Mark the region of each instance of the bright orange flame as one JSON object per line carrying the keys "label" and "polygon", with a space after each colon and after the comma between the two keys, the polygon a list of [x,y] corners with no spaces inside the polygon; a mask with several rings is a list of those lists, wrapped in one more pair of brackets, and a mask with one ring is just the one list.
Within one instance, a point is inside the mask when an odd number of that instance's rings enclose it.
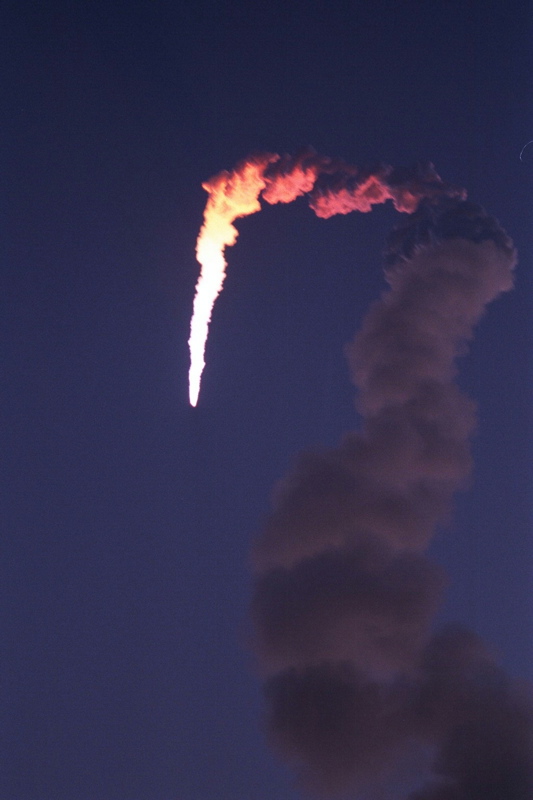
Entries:
{"label": "bright orange flame", "polygon": [[279,159],[278,155],[264,154],[255,159],[239,164],[233,172],[224,171],[203,184],[203,188],[210,193],[204,213],[204,221],[197,240],[196,252],[201,271],[196,287],[189,341],[191,361],[189,376],[189,396],[191,406],[197,406],[201,377],[205,364],[205,347],[214,303],[222,289],[227,263],[223,256],[225,247],[234,245],[239,233],[232,223],[236,218],[246,216],[260,211],[259,195],[266,185],[263,175],[268,165]]}

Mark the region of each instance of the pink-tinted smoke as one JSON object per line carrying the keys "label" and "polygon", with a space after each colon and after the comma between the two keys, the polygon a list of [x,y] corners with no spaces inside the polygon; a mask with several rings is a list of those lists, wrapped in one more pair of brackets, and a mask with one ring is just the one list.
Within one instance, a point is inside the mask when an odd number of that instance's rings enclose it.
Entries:
{"label": "pink-tinted smoke", "polygon": [[[272,512],[254,546],[255,585],[252,606],[255,654],[265,682],[269,736],[274,747],[297,771],[305,788],[321,794],[383,792],[416,750],[428,755],[412,800],[525,800],[533,797],[533,716],[531,702],[507,680],[476,636],[458,628],[432,634],[431,625],[444,583],[443,573],[424,555],[436,528],[449,514],[453,493],[465,482],[471,467],[469,440],[476,424],[474,405],[455,385],[456,359],[464,350],[488,303],[513,287],[514,246],[493,218],[473,203],[428,192],[421,203],[415,180],[409,184],[386,167],[387,181],[331,168],[314,186],[311,205],[323,216],[379,201],[385,191],[402,210],[418,209],[391,235],[386,260],[387,292],[371,308],[347,354],[363,424],[360,431],[347,434],[338,449],[301,455],[291,473],[276,490]],[[266,170],[281,169],[277,161]]]}

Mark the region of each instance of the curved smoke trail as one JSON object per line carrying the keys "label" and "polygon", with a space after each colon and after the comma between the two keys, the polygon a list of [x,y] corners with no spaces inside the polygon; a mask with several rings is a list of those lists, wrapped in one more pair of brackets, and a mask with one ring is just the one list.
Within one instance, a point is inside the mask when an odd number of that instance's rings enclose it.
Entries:
{"label": "curved smoke trail", "polygon": [[411,170],[396,170],[382,163],[373,169],[361,170],[344,162],[319,155],[309,147],[294,157],[265,153],[252,156],[240,163],[231,172],[223,171],[202,184],[209,196],[204,213],[204,221],[197,240],[196,254],[202,270],[196,286],[189,342],[191,362],[189,374],[189,397],[191,405],[197,405],[202,373],[205,365],[205,348],[213,306],[222,289],[227,263],[224,257],[225,248],[234,244],[239,234],[233,223],[236,219],[256,213],[261,210],[260,197],[270,204],[288,203],[305,194],[310,196],[310,206],[318,216],[324,218],[356,210],[364,212],[370,211],[372,206],[390,199],[399,211],[413,212],[423,197],[458,196],[464,192],[443,182],[430,164],[420,164]]}
{"label": "curved smoke trail", "polygon": [[260,199],[270,203],[289,202],[306,193],[311,207],[322,218],[355,210],[365,212],[388,199],[409,217],[388,236],[384,271],[390,288],[371,308],[347,354],[362,421],[361,431],[347,434],[337,449],[300,456],[291,474],[277,487],[271,514],[254,546],[253,647],[265,684],[269,736],[273,746],[297,771],[303,786],[318,794],[420,800],[533,800],[533,703],[523,690],[510,682],[477,636],[456,626],[434,634],[432,624],[446,578],[425,554],[437,526],[447,520],[454,492],[465,482],[471,467],[469,440],[476,424],[474,404],[456,386],[456,357],[462,354],[489,302],[512,288],[516,255],[510,238],[482,208],[465,200],[465,192],[443,182],[430,164],[399,171],[383,164],[364,171],[306,150],[295,157],[261,154],[206,182],[209,197],[196,249],[202,266],[191,325],[191,404],[196,405],[211,309],[225,277],[224,249],[236,241],[235,219],[261,210]]}

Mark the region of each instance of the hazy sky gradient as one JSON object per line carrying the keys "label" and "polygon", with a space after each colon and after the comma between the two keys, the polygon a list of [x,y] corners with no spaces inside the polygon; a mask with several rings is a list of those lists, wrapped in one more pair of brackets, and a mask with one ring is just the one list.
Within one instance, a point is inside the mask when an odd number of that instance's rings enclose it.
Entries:
{"label": "hazy sky gradient", "polygon": [[237,224],[242,235],[231,253],[226,288],[215,309],[199,406],[187,405],[188,330],[198,266],[193,253],[206,198],[201,182],[253,151],[293,152],[310,143],[320,152],[362,165],[382,160],[398,166],[429,158],[444,179],[462,186],[507,228],[519,251],[516,288],[492,306],[460,368],[460,385],[480,406],[471,490],[460,495],[448,530],[438,534],[430,552],[450,579],[439,618],[468,624],[493,646],[512,676],[533,679],[531,499],[532,156],[518,154],[533,134],[531,95],[531,15],[529,4],[496,2],[253,2],[53,2],[40,6],[23,0],[5,3],[1,12],[3,204],[2,269],[2,571],[1,796],[14,800],[297,800],[292,776],[268,750],[263,732],[261,687],[247,652],[251,544],[268,511],[272,489],[301,450],[334,444],[359,422],[343,349],[384,287],[381,269],[385,236],[400,216],[387,204],[371,214],[318,220],[303,201],[266,210]]}

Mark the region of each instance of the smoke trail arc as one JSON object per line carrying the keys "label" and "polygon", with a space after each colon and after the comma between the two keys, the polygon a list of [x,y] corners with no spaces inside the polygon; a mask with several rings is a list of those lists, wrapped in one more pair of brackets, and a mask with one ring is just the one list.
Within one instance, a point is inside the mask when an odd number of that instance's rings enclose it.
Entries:
{"label": "smoke trail arc", "polygon": [[415,165],[411,170],[396,170],[384,164],[365,170],[319,155],[309,147],[293,157],[267,153],[253,155],[241,162],[231,171],[223,171],[202,184],[209,195],[204,212],[204,220],[197,240],[196,253],[201,270],[196,287],[189,339],[190,359],[189,382],[189,399],[192,406],[197,404],[205,361],[205,349],[213,306],[223,287],[227,263],[224,257],[224,250],[236,242],[238,231],[234,224],[236,219],[256,213],[261,210],[260,198],[271,204],[288,203],[305,194],[309,195],[309,204],[317,216],[327,218],[340,213],[345,214],[355,210],[367,212],[375,205],[390,199],[399,211],[413,212],[423,197],[464,196],[464,191],[443,182],[429,163]]}
{"label": "smoke trail arc", "polygon": [[488,304],[513,287],[516,255],[512,241],[494,218],[466,198],[465,191],[442,181],[430,163],[399,170],[383,164],[364,170],[307,149],[293,157],[266,153],[251,157],[204,184],[209,196],[196,249],[201,267],[191,324],[190,402],[197,403],[209,322],[225,273],[224,249],[237,241],[236,218],[260,211],[262,201],[288,203],[305,194],[315,214],[323,218],[356,210],[366,212],[389,199],[405,216],[389,235],[383,261],[389,289],[370,308],[355,339],[345,350],[362,422],[360,430],[347,433],[336,449],[301,454],[287,477],[276,488],[271,512],[253,546],[252,648],[264,685],[268,737],[273,748],[294,768],[303,787],[316,795],[397,798],[399,782],[409,800],[531,800],[533,796],[533,701],[504,674],[478,636],[457,626],[434,632],[433,622],[447,578],[426,554],[436,530],[448,519],[454,494],[466,481],[471,469],[470,439],[477,423],[475,405],[456,385],[457,364]]}

